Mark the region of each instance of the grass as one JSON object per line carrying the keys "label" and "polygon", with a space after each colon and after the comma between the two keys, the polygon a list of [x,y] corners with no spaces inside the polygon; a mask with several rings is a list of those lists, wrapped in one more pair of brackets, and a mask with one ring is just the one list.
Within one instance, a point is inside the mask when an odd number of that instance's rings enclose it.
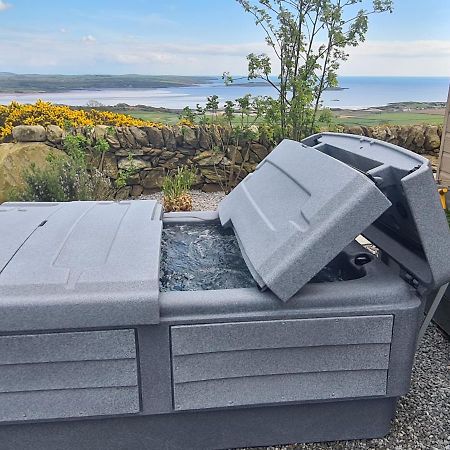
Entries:
{"label": "grass", "polygon": [[337,124],[346,125],[360,125],[371,126],[383,124],[402,125],[425,124],[439,125],[443,123],[443,115],[441,114],[410,112],[359,112],[361,113],[355,112],[347,115],[337,116],[335,120]]}
{"label": "grass", "polygon": [[[334,122],[339,125],[355,125],[374,126],[383,124],[400,125],[426,124],[439,125],[443,123],[443,114],[411,112],[384,112],[350,111],[335,113],[335,118]],[[134,117],[155,122],[170,124],[176,124],[178,121],[178,113],[165,111],[154,111],[128,110],[113,110],[116,112],[128,114]]]}
{"label": "grass", "polygon": [[176,124],[179,120],[179,114],[170,112],[158,111],[147,111],[131,110],[133,111],[127,110],[118,110],[114,109],[114,112],[116,112],[129,115],[133,117],[154,122],[168,124]]}

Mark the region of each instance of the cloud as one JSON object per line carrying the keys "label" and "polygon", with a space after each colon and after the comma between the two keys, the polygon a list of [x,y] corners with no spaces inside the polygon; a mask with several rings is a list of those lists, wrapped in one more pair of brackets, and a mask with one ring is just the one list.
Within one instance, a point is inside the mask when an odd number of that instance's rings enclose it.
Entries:
{"label": "cloud", "polygon": [[141,64],[147,62],[157,61],[164,62],[180,61],[186,58],[197,61],[202,57],[209,58],[238,57],[244,61],[247,54],[251,52],[263,52],[268,49],[262,43],[226,44],[221,45],[211,44],[171,44],[149,43],[141,42],[133,40],[132,44],[124,47],[114,55],[118,62],[126,64]]}
{"label": "cloud", "polygon": [[96,42],[96,38],[93,36],[89,34],[90,35],[84,36],[82,37],[82,41],[88,43],[92,43]]}
{"label": "cloud", "polygon": [[440,40],[418,40],[414,41],[369,41],[356,48],[352,53],[355,54],[364,54],[368,56],[375,56],[401,58],[423,58],[421,57],[433,58],[441,56],[450,56],[450,41]]}
{"label": "cloud", "polygon": [[[28,73],[32,72],[49,73],[143,73],[148,74],[213,75],[228,71],[235,74],[245,74],[247,70],[246,55],[251,52],[261,53],[269,50],[262,42],[244,42],[236,44],[212,44],[192,41],[172,42],[152,40],[134,36],[97,40],[93,35],[87,34],[81,39],[86,45],[80,45],[80,40],[67,33],[61,34],[60,30],[46,33],[18,31],[11,28],[1,28],[0,33],[0,64],[4,71]],[[450,40],[423,41],[368,41],[355,48],[349,49],[350,59],[342,64],[339,75],[406,76],[450,76]],[[274,58],[274,74],[278,72]]]}
{"label": "cloud", "polygon": [[61,27],[59,31],[62,33],[66,33],[67,31],[67,29],[63,27],[62,28]]}
{"label": "cloud", "polygon": [[109,13],[108,16],[109,18],[116,19],[123,21],[127,21],[138,24],[147,26],[151,25],[156,26],[162,26],[175,25],[174,21],[157,13],[153,13],[142,15],[127,14],[125,13],[115,14]]}
{"label": "cloud", "polygon": [[342,75],[364,75],[381,76],[385,75],[408,76],[450,76],[450,40],[426,40],[404,41],[368,41],[355,48],[351,48],[348,52],[350,56],[348,61],[342,64]]}
{"label": "cloud", "polygon": [[0,12],[4,11],[12,7],[12,4],[8,3],[4,2],[6,1],[0,0]]}

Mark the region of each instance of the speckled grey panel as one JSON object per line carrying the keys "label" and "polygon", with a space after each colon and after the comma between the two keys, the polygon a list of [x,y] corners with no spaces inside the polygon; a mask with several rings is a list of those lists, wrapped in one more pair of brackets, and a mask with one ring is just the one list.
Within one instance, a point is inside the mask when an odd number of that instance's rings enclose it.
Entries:
{"label": "speckled grey panel", "polygon": [[389,207],[390,203],[370,178],[346,164],[296,141],[284,140],[260,164],[255,172],[247,176],[219,205],[220,222],[225,226],[233,226],[244,258],[254,278],[261,287],[268,286],[283,302],[288,300],[347,245]]}
{"label": "speckled grey panel", "polygon": [[429,161],[425,158],[395,145],[366,137],[336,133],[321,133],[305,139],[304,143],[336,159],[365,172],[376,180],[378,187],[393,205],[362,233],[407,271],[409,281],[423,292],[432,289],[436,289],[450,280],[450,266],[448,262],[450,251],[450,235],[446,219],[440,203],[436,185]]}
{"label": "speckled grey panel", "polygon": [[[54,212],[49,215],[47,205],[33,204],[3,204],[0,216],[10,220],[0,220],[0,236],[7,242],[12,241],[17,249],[0,273],[0,298],[1,302],[0,329],[6,331],[69,329],[81,327],[112,327],[159,323],[159,271],[160,239],[162,227],[161,206],[154,201],[126,201],[121,202],[74,202],[55,205]],[[17,228],[11,227],[11,221],[20,224]],[[45,218],[39,227],[38,222]]]}
{"label": "speckled grey panel", "polygon": [[172,342],[174,405],[176,410],[185,410],[295,401],[341,399],[348,398],[385,395],[393,324],[393,315],[381,316],[283,320],[176,326],[172,326]]}
{"label": "speckled grey panel", "polygon": [[10,232],[4,232],[0,233],[0,273],[25,241],[29,238],[36,228],[44,224],[46,219],[61,206],[57,203],[35,203],[40,207],[28,207],[35,204],[22,203],[18,204],[17,208],[11,207],[11,203],[0,204],[0,223],[3,230],[10,230]]}
{"label": "speckled grey panel", "polygon": [[396,398],[373,398],[371,399],[329,402],[313,402],[304,404],[267,406],[260,408],[232,408],[147,415],[143,416],[102,418],[102,420],[79,420],[32,423],[28,422],[17,425],[4,425],[0,427],[1,450],[205,450],[239,448],[290,448],[280,444],[287,443],[314,442],[336,440],[365,439],[385,436],[389,431],[391,420],[395,412]]}
{"label": "speckled grey panel", "polygon": [[6,336],[0,337],[0,421],[17,421],[137,413],[139,409],[139,394],[134,330],[110,330],[100,331]]}

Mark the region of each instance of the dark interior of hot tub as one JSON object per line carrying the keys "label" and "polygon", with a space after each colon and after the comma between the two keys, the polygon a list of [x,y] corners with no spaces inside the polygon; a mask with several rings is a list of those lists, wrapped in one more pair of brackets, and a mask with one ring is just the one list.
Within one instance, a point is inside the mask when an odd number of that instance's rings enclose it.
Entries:
{"label": "dark interior of hot tub", "polygon": [[[207,224],[165,224],[162,234],[160,270],[160,291],[184,291],[226,289],[256,287],[256,283],[250,273],[243,258],[236,238],[231,228],[224,228],[218,223]],[[366,273],[364,267],[357,267],[351,263],[349,255],[342,252],[313,278],[310,283],[334,282],[351,280],[363,277]]]}

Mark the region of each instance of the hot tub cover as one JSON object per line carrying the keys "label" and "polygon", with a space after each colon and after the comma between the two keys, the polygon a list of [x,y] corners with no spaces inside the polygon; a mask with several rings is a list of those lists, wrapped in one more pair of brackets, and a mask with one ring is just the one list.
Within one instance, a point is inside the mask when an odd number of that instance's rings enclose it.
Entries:
{"label": "hot tub cover", "polygon": [[120,202],[19,203],[7,203],[0,205],[0,327],[3,331],[112,326],[123,326],[159,323],[159,264],[162,223],[162,208],[154,201],[124,201]]}
{"label": "hot tub cover", "polygon": [[284,140],[258,166],[255,172],[247,176],[219,205],[219,216],[222,224],[233,226],[245,260],[253,276],[261,288],[268,287],[283,301],[287,301],[347,245],[385,211],[391,204],[367,175],[332,157],[296,141]]}
{"label": "hot tub cover", "polygon": [[450,280],[450,266],[448,262],[450,251],[450,235],[446,218],[440,202],[431,166],[426,158],[393,144],[366,137],[340,133],[323,132],[306,138],[303,143],[363,171],[377,181],[377,186],[392,204],[379,218],[364,231],[363,235],[390,256],[402,269],[400,275],[422,293],[438,288]]}

